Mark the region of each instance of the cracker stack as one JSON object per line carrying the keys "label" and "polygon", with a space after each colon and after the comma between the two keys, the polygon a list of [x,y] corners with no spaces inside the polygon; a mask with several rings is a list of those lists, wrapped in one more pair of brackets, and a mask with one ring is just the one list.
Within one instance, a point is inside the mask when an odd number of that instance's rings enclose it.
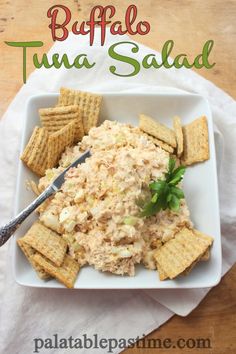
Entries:
{"label": "cracker stack", "polygon": [[77,105],[66,106],[68,107],[61,106],[63,107],[48,108],[40,109],[39,112],[41,121],[43,126],[47,130],[49,134],[52,134],[59,131],[70,123],[74,121],[76,126],[75,133],[75,142],[79,141],[83,138],[84,134],[84,130],[83,125],[81,112]]}
{"label": "cracker stack", "polygon": [[155,145],[160,147],[171,154],[175,154],[180,159],[182,164],[186,165],[190,165],[210,159],[209,158],[209,152],[208,131],[207,120],[205,116],[198,118],[188,125],[182,126],[180,117],[176,116],[173,119],[173,130],[160,123],[152,118],[142,114],[140,115],[139,124],[140,128],[145,134]]}
{"label": "cracker stack", "polygon": [[209,255],[209,249],[213,242],[213,238],[202,233],[196,230],[191,230],[185,227],[175,235],[175,237],[166,242],[161,248],[156,251],[155,257],[160,280],[168,279],[173,279],[181,274],[187,274],[193,267],[198,261],[208,259]]}
{"label": "cracker stack", "polygon": [[44,176],[46,170],[50,168],[56,167],[66,147],[78,142],[81,141],[85,133],[87,134],[91,128],[97,125],[99,118],[99,114],[101,106],[102,98],[101,96],[91,93],[62,88],[60,94],[58,104],[56,107],[48,108],[43,108],[39,110],[42,127],[36,127],[20,159],[29,167],[31,171],[35,173],[39,176]]}
{"label": "cracker stack", "polygon": [[86,135],[92,127],[97,126],[99,120],[99,116],[102,100],[102,96],[95,94],[93,94],[86,92],[79,91],[66,88],[60,88],[60,94],[58,104],[60,106],[64,106],[77,105],[81,114],[84,130]]}
{"label": "cracker stack", "polygon": [[49,229],[39,222],[37,221],[31,227],[24,237],[20,238],[17,242],[23,252],[41,279],[48,279],[52,277],[55,278],[69,288],[73,288],[79,269],[79,264],[71,257],[67,253],[67,243],[63,238],[53,231]]}
{"label": "cracker stack", "polygon": [[173,148],[176,148],[176,140],[174,132],[172,130],[151,118],[141,113],[140,118],[140,126],[141,130],[154,137],[160,141],[162,141],[167,144]]}

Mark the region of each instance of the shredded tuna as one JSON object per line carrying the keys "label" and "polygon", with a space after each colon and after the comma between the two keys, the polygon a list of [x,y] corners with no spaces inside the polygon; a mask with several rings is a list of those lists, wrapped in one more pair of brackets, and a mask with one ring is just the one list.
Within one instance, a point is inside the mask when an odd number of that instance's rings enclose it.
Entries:
{"label": "shredded tuna", "polygon": [[149,218],[140,218],[140,203],[151,197],[148,186],[151,181],[164,177],[167,170],[169,158],[169,154],[155,145],[137,128],[111,121],[105,121],[101,126],[91,129],[88,136],[84,137],[81,143],[74,147],[66,150],[61,159],[59,169],[48,170],[46,176],[41,179],[39,185],[40,190],[44,189],[55,176],[82,154],[85,150],[90,149],[92,156],[83,164],[69,170],[61,190],[40,212],[40,220],[46,225],[61,234],[68,242],[70,254],[82,265],[87,263],[99,270],[121,275],[127,274],[131,276],[135,274],[135,264],[142,262],[148,269],[157,269],[152,254],[163,243],[173,237],[183,225],[191,225],[189,218],[189,212],[185,200],[181,202],[180,210],[176,212],[165,210]]}

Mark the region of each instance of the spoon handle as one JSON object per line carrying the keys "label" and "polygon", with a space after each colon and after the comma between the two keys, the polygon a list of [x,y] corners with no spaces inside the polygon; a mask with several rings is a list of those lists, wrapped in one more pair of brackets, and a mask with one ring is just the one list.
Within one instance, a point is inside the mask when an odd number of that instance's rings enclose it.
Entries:
{"label": "spoon handle", "polygon": [[28,206],[22,211],[14,218],[4,226],[0,227],[0,247],[7,242],[9,238],[10,238],[25,219],[38,207],[47,199],[56,192],[56,188],[55,190],[51,184],[49,187],[45,189],[45,191],[41,194]]}

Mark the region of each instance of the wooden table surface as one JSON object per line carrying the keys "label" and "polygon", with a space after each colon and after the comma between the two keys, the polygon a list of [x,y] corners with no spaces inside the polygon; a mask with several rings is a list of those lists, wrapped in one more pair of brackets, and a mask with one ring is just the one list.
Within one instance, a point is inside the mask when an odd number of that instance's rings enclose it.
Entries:
{"label": "wooden table surface", "polygon": [[[199,53],[206,40],[212,39],[216,42],[211,55],[212,61],[217,62],[212,70],[201,69],[200,74],[213,82],[233,97],[236,98],[236,87],[235,83],[236,75],[236,0],[223,1],[219,0],[144,0],[133,1],[138,7],[139,13],[138,18],[148,20],[151,25],[151,33],[146,36],[139,36],[134,39],[157,50],[161,50],[163,43],[168,39],[173,39],[175,43],[174,56],[183,51],[192,59]],[[4,112],[8,105],[22,85],[22,56],[12,48],[4,44],[4,41],[42,40],[45,44],[37,53],[47,52],[52,44],[46,13],[48,8],[54,4],[61,3],[69,7],[73,13],[73,18],[80,21],[88,19],[91,8],[97,4],[104,5],[112,4],[117,6],[117,19],[123,19],[126,8],[132,2],[125,0],[100,1],[86,0],[77,1],[69,0],[58,1],[52,0],[0,0],[0,65],[1,69],[0,86],[0,117]],[[180,337],[187,338],[210,338],[212,349],[172,349],[170,353],[190,353],[201,352],[205,354],[236,354],[236,323],[235,319],[236,301],[235,295],[236,291],[236,265],[229,272],[222,280],[220,284],[210,292],[198,307],[188,316],[184,318],[175,316],[160,328],[149,335],[148,338],[170,338],[175,341]],[[139,354],[154,352],[163,353],[163,349],[155,350],[136,348],[126,350],[126,353]],[[34,69],[29,56],[27,67],[28,73]]]}

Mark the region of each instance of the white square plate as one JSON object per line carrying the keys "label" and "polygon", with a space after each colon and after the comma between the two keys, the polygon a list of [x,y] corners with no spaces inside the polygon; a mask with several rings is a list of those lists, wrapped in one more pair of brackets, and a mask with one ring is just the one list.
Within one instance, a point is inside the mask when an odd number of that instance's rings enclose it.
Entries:
{"label": "white square plate", "polygon": [[[164,93],[160,94],[104,94],[100,118],[101,123],[104,119],[117,120],[123,123],[130,123],[137,126],[139,113],[144,113],[171,127],[173,115],[179,115],[185,124],[202,115],[206,115],[208,120],[210,152],[210,160],[188,168],[184,180],[184,189],[192,220],[196,228],[214,237],[214,242],[211,253],[211,259],[207,262],[200,262],[188,276],[179,278],[175,280],[160,281],[156,271],[150,271],[139,265],[136,269],[136,273],[134,277],[114,275],[100,272],[89,266],[83,267],[80,271],[75,285],[76,289],[134,289],[193,288],[214,286],[220,281],[221,271],[221,245],[216,165],[213,126],[211,113],[208,103],[202,96],[185,93]],[[64,286],[54,280],[46,281],[40,280],[16,244],[15,240],[24,235],[37,217],[32,214],[17,231],[13,241],[13,258],[15,279],[21,285],[37,287],[61,288]],[[35,126],[40,124],[38,112],[38,108],[50,107],[56,104],[58,94],[45,94],[31,97],[26,105],[25,121],[21,149],[21,153],[28,141]],[[38,180],[20,161],[18,173],[18,182],[16,198],[16,213],[18,213],[34,199],[33,193],[26,189],[26,180]]]}

